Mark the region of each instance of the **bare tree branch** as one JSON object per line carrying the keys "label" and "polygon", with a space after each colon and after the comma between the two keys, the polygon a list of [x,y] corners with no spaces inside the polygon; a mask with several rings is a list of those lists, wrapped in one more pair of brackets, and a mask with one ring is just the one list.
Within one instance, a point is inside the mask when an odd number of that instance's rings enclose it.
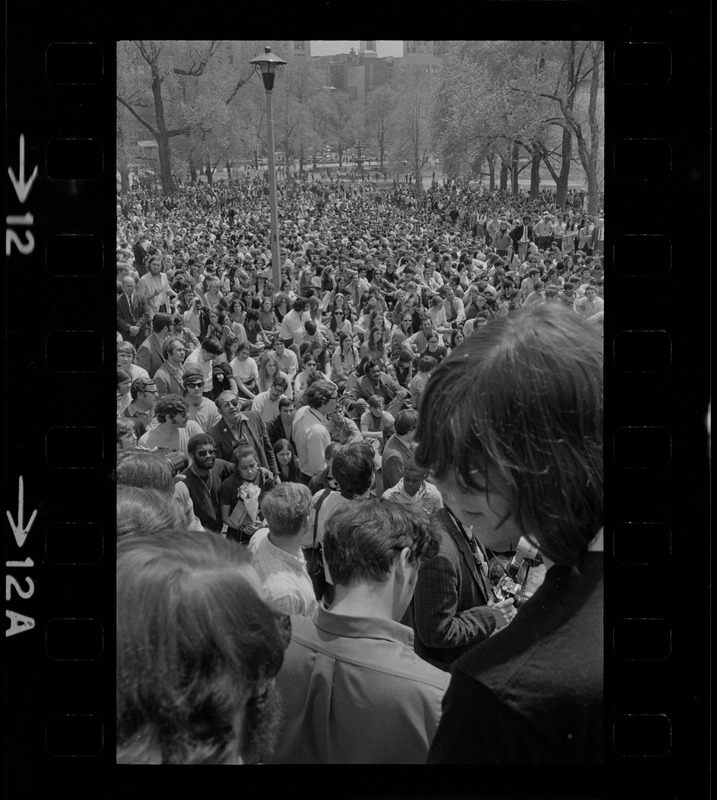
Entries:
{"label": "bare tree branch", "polygon": [[156,137],[157,133],[155,129],[134,110],[130,104],[126,102],[123,98],[117,95],[117,100],[133,114],[139,122],[143,125]]}

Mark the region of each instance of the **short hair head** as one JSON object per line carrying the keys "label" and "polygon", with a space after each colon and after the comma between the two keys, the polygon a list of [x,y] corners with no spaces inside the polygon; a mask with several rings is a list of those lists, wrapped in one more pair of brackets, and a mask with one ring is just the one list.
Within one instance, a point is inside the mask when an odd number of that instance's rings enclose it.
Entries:
{"label": "short hair head", "polygon": [[412,431],[415,430],[418,424],[419,416],[418,412],[414,409],[403,409],[396,416],[394,425],[396,434],[402,436],[406,435]]}
{"label": "short hair head", "polygon": [[300,532],[306,521],[311,509],[312,498],[308,488],[303,484],[288,482],[282,482],[265,495],[261,503],[261,509],[272,535],[282,538],[287,538],[295,536]]}
{"label": "short hair head", "polygon": [[330,574],[335,584],[348,587],[362,583],[376,584],[385,583],[398,556],[404,548],[409,548],[409,561],[415,564],[436,554],[438,550],[437,541],[429,528],[427,515],[420,509],[382,499],[370,498],[340,509],[330,516],[327,522],[322,545],[324,557]]}
{"label": "short hair head", "polygon": [[335,385],[326,380],[320,379],[310,385],[307,389],[304,396],[307,403],[312,409],[317,409],[325,405],[331,399],[336,396],[337,392]]}
{"label": "short hair head", "polygon": [[135,449],[121,451],[117,454],[116,475],[117,484],[141,487],[152,487],[169,494],[173,494],[174,488],[173,473],[172,468],[168,461],[158,453],[146,450]]}
{"label": "short hair head", "polygon": [[201,349],[205,351],[205,352],[214,356],[218,356],[222,354],[223,351],[220,342],[214,337],[206,337],[201,343]]}
{"label": "short hair head", "polygon": [[190,456],[194,454],[199,446],[204,445],[211,445],[212,447],[216,447],[216,443],[213,437],[206,433],[192,435],[187,444],[187,451]]}
{"label": "short hair head", "polygon": [[476,336],[469,337],[455,354],[443,361],[431,375],[422,398],[415,456],[417,464],[431,469],[439,481],[452,472],[463,490],[483,491],[491,484],[489,472],[506,486],[508,507],[523,534],[534,541],[543,554],[555,562],[573,564],[602,525],[603,505],[602,374],[603,366],[602,341],[598,330],[570,310],[555,304],[545,304],[495,319]]}
{"label": "short hair head", "polygon": [[130,388],[130,393],[132,400],[136,400],[140,392],[144,392],[149,388],[155,387],[155,381],[149,377],[141,376],[132,381]]}
{"label": "short hair head", "polygon": [[178,395],[174,394],[168,394],[159,398],[156,402],[154,408],[155,416],[160,423],[166,422],[167,418],[181,414],[187,415],[188,409],[188,404],[186,400]]}
{"label": "short hair head", "polygon": [[374,469],[374,449],[368,440],[360,442],[350,442],[340,447],[334,457],[332,464],[332,471],[340,487],[342,494],[347,497],[355,497],[363,494],[370,488]]}
{"label": "short hair head", "polygon": [[177,499],[167,492],[147,486],[118,485],[116,503],[116,526],[118,539],[128,536],[151,534],[170,528],[182,528],[190,522],[186,509],[182,507]]}
{"label": "short hair head", "polygon": [[152,328],[154,333],[158,333],[166,328],[171,328],[172,322],[172,316],[168,314],[160,312],[160,313],[155,314],[152,320]]}

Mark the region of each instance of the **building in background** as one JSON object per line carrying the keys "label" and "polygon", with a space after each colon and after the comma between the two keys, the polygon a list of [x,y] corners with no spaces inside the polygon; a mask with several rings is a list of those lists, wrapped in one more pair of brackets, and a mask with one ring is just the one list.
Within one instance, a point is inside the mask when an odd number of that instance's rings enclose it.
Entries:
{"label": "building in background", "polygon": [[376,40],[360,41],[359,52],[352,48],[349,53],[312,57],[312,63],[323,75],[323,84],[348,93],[350,99],[364,108],[372,90],[383,84],[392,82],[396,74],[398,65],[401,59],[391,56],[379,58],[376,49]]}

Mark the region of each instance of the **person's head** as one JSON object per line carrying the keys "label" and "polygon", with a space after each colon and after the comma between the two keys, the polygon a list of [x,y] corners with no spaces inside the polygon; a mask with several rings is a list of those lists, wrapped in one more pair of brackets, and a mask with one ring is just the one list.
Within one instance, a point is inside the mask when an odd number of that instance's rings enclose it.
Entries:
{"label": "person's head", "polygon": [[134,361],[136,354],[136,350],[133,344],[127,341],[122,341],[117,344],[117,366],[122,369],[129,370]]}
{"label": "person's head", "polygon": [[232,390],[226,390],[219,393],[215,400],[215,404],[217,408],[226,422],[233,424],[238,421],[241,415],[241,402],[237,393]]}
{"label": "person's head", "polygon": [[279,716],[273,681],[280,668],[290,635],[286,617],[270,610],[262,598],[261,582],[244,547],[213,533],[171,529],[149,535],[124,538],[117,546],[117,763],[234,764],[241,758],[271,751],[278,726]]}
{"label": "person's head", "polygon": [[186,369],[182,376],[182,381],[184,396],[188,401],[195,400],[203,395],[204,379],[202,374],[198,368],[191,367]]}
{"label": "person's head", "polygon": [[597,295],[597,291],[596,287],[592,285],[588,285],[585,289],[585,296],[589,301],[593,301]]}
{"label": "person's head", "polygon": [[237,473],[242,481],[253,482],[258,472],[259,464],[255,449],[250,445],[242,445],[235,447],[232,453],[232,460],[235,465]]}
{"label": "person's head", "polygon": [[285,396],[279,399],[279,415],[286,424],[291,424],[295,413],[295,408],[293,400]]}
{"label": "person's head", "polygon": [[117,420],[117,444],[118,450],[125,450],[135,448],[137,445],[138,439],[135,421],[129,418],[119,417]]}
{"label": "person's head", "polygon": [[403,488],[411,497],[415,496],[423,484],[427,475],[427,470],[418,466],[412,458],[404,465],[403,482]]}
{"label": "person's head", "polygon": [[216,460],[216,443],[213,437],[205,433],[192,435],[187,444],[187,450],[189,455],[197,467],[202,470],[208,470],[212,468]]}
{"label": "person's head", "polygon": [[125,275],[122,279],[122,287],[124,292],[127,296],[131,298],[135,290],[136,286],[136,282],[134,277],[130,275]]}
{"label": "person's head", "polygon": [[438,363],[437,359],[432,356],[428,355],[424,355],[419,359],[418,364],[418,368],[419,372],[429,373],[436,367]]}
{"label": "person's head", "polygon": [[384,400],[382,396],[374,394],[368,398],[368,405],[372,415],[377,418],[381,418],[384,408]]}
{"label": "person's head", "polygon": [[278,440],[273,444],[273,449],[277,462],[285,466],[287,466],[291,464],[294,458],[294,452],[288,439],[283,438]]}
{"label": "person's head", "polygon": [[308,520],[312,505],[312,499],[308,487],[302,484],[289,482],[282,482],[265,495],[261,502],[261,509],[270,531],[271,535],[281,539],[292,539],[304,534],[308,526]]}
{"label": "person's head", "polygon": [[391,579],[395,580],[394,588],[393,619],[400,619],[408,607],[414,590],[420,565],[423,560],[434,556],[438,550],[437,540],[430,530],[426,514],[420,509],[382,499],[371,498],[338,510],[328,518],[322,544],[324,558],[330,575],[337,588],[351,589],[360,586],[385,586]]}
{"label": "person's head", "polygon": [[394,423],[395,432],[398,436],[407,437],[413,433],[417,427],[419,417],[418,412],[414,409],[403,409],[396,415]]}
{"label": "person's head", "polygon": [[269,390],[269,399],[273,402],[277,401],[287,390],[289,384],[283,375],[277,375],[272,381]]}
{"label": "person's head", "polygon": [[116,496],[116,527],[118,540],[126,537],[151,534],[170,528],[182,527],[188,524],[187,511],[172,494],[152,487],[142,486],[118,485]]}
{"label": "person's head", "polygon": [[233,334],[228,334],[225,339],[223,348],[225,356],[229,362],[235,357],[239,344],[239,338]]}
{"label": "person's head", "polygon": [[342,494],[348,497],[356,497],[362,495],[370,489],[372,482],[374,470],[374,449],[368,440],[360,442],[350,442],[340,447],[334,457],[332,464],[332,473],[339,485]]}
{"label": "person's head", "polygon": [[158,391],[154,380],[148,377],[141,376],[133,381],[130,386],[130,395],[133,403],[143,410],[148,410],[152,408],[158,395]]}
{"label": "person's head", "polygon": [[222,354],[222,348],[220,342],[214,337],[207,337],[201,342],[200,349],[200,354],[204,362],[210,361]]}
{"label": "person's head", "polygon": [[315,409],[325,415],[333,411],[336,406],[338,395],[337,389],[335,385],[327,380],[319,379],[312,383],[307,389],[305,393],[305,399],[310,408]]}
{"label": "person's head", "polygon": [[422,398],[415,456],[418,465],[432,470],[447,504],[485,545],[498,550],[508,542],[516,542],[521,535],[531,540],[550,561],[573,565],[602,525],[602,406],[602,340],[599,331],[568,308],[547,303],[497,319],[463,344],[459,353],[449,357],[431,375]]}
{"label": "person's head", "polygon": [[117,453],[116,480],[118,485],[128,485],[140,487],[151,487],[170,495],[174,492],[173,470],[168,460],[158,453],[146,450],[136,449],[129,449]]}
{"label": "person's head", "polygon": [[131,374],[126,369],[118,368],[117,371],[117,391],[118,397],[126,395],[130,390],[132,379]]}
{"label": "person's head", "polygon": [[236,359],[242,362],[246,362],[250,355],[251,349],[251,345],[247,342],[243,342],[239,344],[236,350]]}
{"label": "person's head", "polygon": [[183,361],[186,353],[186,347],[182,338],[172,336],[166,339],[163,346],[163,354],[166,360],[172,365],[178,365],[184,362]]}
{"label": "person's head", "polygon": [[168,394],[161,397],[157,400],[154,408],[156,417],[159,423],[168,423],[171,427],[180,428],[185,428],[188,420],[188,402],[182,397],[175,394]]}
{"label": "person's head", "polygon": [[153,276],[157,276],[161,271],[162,266],[162,262],[160,257],[155,256],[150,259],[148,265],[148,270]]}
{"label": "person's head", "polygon": [[160,335],[170,335],[172,324],[172,316],[162,312],[155,314],[152,320],[152,329],[155,334]]}
{"label": "person's head", "polygon": [[369,360],[364,364],[364,373],[368,378],[371,383],[376,384],[378,383],[380,377],[381,369],[380,365],[377,361]]}
{"label": "person's head", "polygon": [[306,300],[302,298],[297,298],[292,305],[292,310],[300,314],[306,310],[307,304]]}

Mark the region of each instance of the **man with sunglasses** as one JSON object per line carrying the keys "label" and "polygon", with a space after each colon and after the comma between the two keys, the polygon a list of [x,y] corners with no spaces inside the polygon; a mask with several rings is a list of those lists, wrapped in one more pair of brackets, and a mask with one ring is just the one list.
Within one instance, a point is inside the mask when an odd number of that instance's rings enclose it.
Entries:
{"label": "man with sunglasses", "polygon": [[222,416],[221,420],[208,431],[216,443],[217,449],[216,455],[227,461],[231,461],[234,449],[239,445],[246,444],[254,448],[259,466],[268,469],[276,483],[280,482],[274,452],[264,423],[257,412],[249,410],[241,411],[241,401],[234,391],[224,391],[219,394],[215,401],[217,408]]}
{"label": "man with sunglasses", "polygon": [[188,446],[190,465],[182,473],[194,507],[194,513],[208,532],[221,533],[222,527],[219,499],[219,493],[222,481],[235,471],[234,464],[221,458],[217,458],[215,440],[209,434],[196,434],[189,439]]}

